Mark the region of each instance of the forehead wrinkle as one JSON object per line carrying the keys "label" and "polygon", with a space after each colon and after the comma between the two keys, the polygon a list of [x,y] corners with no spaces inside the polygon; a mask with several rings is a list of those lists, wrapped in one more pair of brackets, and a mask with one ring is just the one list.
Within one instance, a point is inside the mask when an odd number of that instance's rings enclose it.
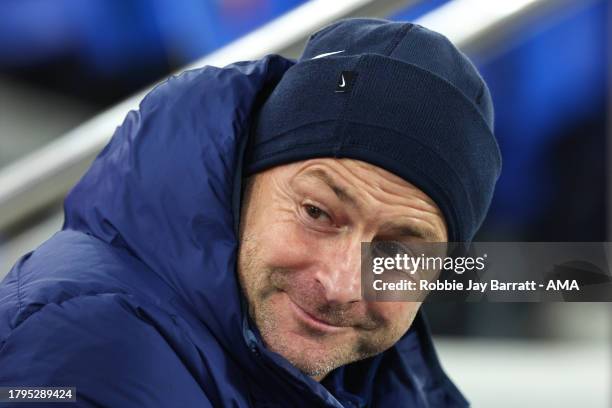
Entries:
{"label": "forehead wrinkle", "polygon": [[[435,202],[421,190],[417,187],[410,183],[404,180],[404,184],[397,183],[393,183],[402,187],[410,190],[410,196],[406,197],[410,202],[410,206],[422,211],[431,213],[436,214],[440,213],[439,209]],[[378,185],[379,190],[385,193],[393,195],[395,193],[385,185]]]}
{"label": "forehead wrinkle", "polygon": [[380,230],[384,231],[388,231],[392,234],[396,235],[400,237],[414,237],[422,239],[428,241],[441,241],[442,239],[435,231],[429,228],[424,228],[417,224],[413,224],[390,222],[386,222],[381,226]]}
{"label": "forehead wrinkle", "polygon": [[[371,191],[367,189],[359,190],[378,201],[388,202],[392,205],[407,205],[412,208],[422,211],[437,214],[437,207],[433,200],[417,187],[408,181],[377,166],[358,160],[342,158],[337,162],[348,172],[365,184]],[[382,196],[372,197],[375,192],[384,194]],[[374,173],[376,177],[371,177],[370,173]],[[365,177],[362,172],[368,173]],[[401,194],[397,189],[402,190]],[[390,201],[388,197],[392,197]],[[400,202],[395,202],[399,199]]]}
{"label": "forehead wrinkle", "polygon": [[316,178],[323,182],[332,190],[339,200],[354,207],[359,208],[359,204],[354,196],[347,192],[345,188],[339,186],[325,170],[318,168],[305,171],[305,175]]}

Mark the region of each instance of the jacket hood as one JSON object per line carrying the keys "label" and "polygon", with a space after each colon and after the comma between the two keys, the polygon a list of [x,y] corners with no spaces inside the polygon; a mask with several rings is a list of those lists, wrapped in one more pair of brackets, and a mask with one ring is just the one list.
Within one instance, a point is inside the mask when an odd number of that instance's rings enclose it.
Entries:
{"label": "jacket hood", "polygon": [[[395,347],[379,356],[340,368],[325,381],[326,388],[301,373],[280,356],[265,349],[255,329],[249,324],[235,272],[238,245],[237,234],[242,175],[242,164],[253,113],[259,107],[293,62],[274,54],[258,61],[236,63],[223,68],[209,67],[188,71],[172,77],[152,90],[142,101],[138,110],[131,111],[87,172],[66,198],[64,229],[80,231],[96,237],[111,246],[124,248],[149,268],[152,279],[160,278],[242,366],[253,372],[263,367],[254,365],[252,352],[264,355],[266,366],[276,372],[277,382],[292,382],[292,390],[308,391],[331,406],[341,406],[327,389],[358,405],[373,397],[372,384],[382,381],[399,386],[389,391],[397,393],[409,381],[423,407],[432,399],[450,398],[460,405],[466,403],[440,369],[423,322],[419,316],[413,327]],[[382,379],[379,368],[386,365],[395,378]],[[411,355],[418,349],[418,357],[407,359],[402,349]]]}
{"label": "jacket hood", "polygon": [[237,247],[236,230],[241,180],[241,159],[248,134],[250,114],[258,99],[277,82],[292,62],[278,56],[272,56],[253,63],[241,62],[223,68],[209,67],[184,72],[155,87],[141,102],[138,110],[131,111],[84,176],[68,195],[64,203],[65,219],[63,228],[81,231],[94,236],[113,246],[126,248],[169,286],[228,347],[238,347],[243,320],[237,280],[226,271],[234,271]]}

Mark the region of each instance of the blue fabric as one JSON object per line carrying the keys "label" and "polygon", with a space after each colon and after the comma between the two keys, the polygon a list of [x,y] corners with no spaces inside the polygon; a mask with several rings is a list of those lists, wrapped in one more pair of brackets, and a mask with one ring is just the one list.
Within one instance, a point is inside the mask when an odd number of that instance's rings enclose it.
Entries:
{"label": "blue fabric", "polygon": [[396,174],[420,188],[437,204],[445,217],[450,242],[470,242],[486,216],[501,169],[501,155],[493,132],[494,122],[491,96],[485,83],[472,63],[446,37],[418,25],[377,19],[344,19],[324,28],[311,36],[299,61],[287,73],[263,106],[258,118],[252,152],[248,158],[247,172],[258,172],[279,164],[316,157],[344,157],[367,161]]}
{"label": "blue fabric", "polygon": [[0,285],[0,385],[29,386],[76,386],[79,406],[130,407],[339,407],[343,406],[412,407],[466,406],[466,402],[440,369],[421,316],[396,346],[375,357],[336,369],[321,385],[298,371],[280,356],[265,349],[244,308],[235,273],[237,244],[236,230],[240,196],[242,160],[252,113],[293,62],[276,55],[258,61],[237,63],[224,68],[208,67],[183,73],[156,87],[128,117],[65,201],[65,227],[37,249],[21,258]]}

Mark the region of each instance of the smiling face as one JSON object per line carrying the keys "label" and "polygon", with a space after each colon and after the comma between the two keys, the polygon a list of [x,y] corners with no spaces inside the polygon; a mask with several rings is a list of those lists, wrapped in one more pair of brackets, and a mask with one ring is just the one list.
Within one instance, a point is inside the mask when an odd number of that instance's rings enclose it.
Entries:
{"label": "smiling face", "polygon": [[318,380],[337,367],[380,353],[393,345],[408,330],[421,303],[401,302],[371,302],[361,299],[361,243],[378,240],[413,242],[433,241],[442,242],[447,241],[447,231],[441,212],[432,200],[419,189],[400,178],[380,168],[357,160],[324,158],[304,161],[276,167],[256,175],[243,202],[238,271],[240,283],[249,305],[249,312],[260,332],[266,347],[280,354],[305,373]]}

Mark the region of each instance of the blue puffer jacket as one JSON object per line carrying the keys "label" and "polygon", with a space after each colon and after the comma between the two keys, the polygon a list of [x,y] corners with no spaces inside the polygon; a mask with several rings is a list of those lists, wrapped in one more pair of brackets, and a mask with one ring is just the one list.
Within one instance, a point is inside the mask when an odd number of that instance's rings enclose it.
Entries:
{"label": "blue puffer jacket", "polygon": [[301,373],[280,356],[266,350],[246,314],[235,274],[242,157],[249,128],[250,114],[293,62],[276,55],[254,62],[237,63],[222,69],[210,67],[186,72],[156,87],[142,102],[138,111],[130,112],[121,127],[65,201],[65,223],[63,229],[16,264],[0,285],[0,386],[76,386],[78,406],[127,407],[429,407],[466,406],[466,402],[439,367],[423,318],[419,316],[410,330],[394,347],[375,357],[337,369],[320,384]]}

